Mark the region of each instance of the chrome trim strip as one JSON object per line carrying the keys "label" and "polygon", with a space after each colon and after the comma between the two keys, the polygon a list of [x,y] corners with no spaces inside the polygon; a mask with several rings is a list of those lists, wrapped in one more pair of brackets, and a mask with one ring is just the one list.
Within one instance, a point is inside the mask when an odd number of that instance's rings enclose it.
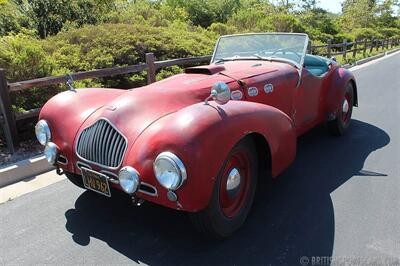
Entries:
{"label": "chrome trim strip", "polygon": [[[124,160],[128,146],[128,140],[124,134],[119,130],[118,130],[116,126],[107,119],[102,117],[98,119],[93,123],[80,131],[80,132],[75,143],[75,153],[79,159],[91,164],[93,164],[100,167],[112,170],[115,170],[120,168]],[[94,162],[86,159],[79,155],[78,150],[78,143],[82,133],[83,132],[88,128],[94,125],[101,120],[105,121],[115,130],[120,134],[125,141],[126,145],[125,144],[125,148],[122,152],[122,157],[121,161],[118,166],[114,167],[111,167]],[[122,151],[117,151],[120,152]]]}
{"label": "chrome trim strip", "polygon": [[[138,192],[151,196],[158,197],[158,192],[156,188],[152,185],[144,182],[140,182],[140,183],[139,187]],[[154,190],[156,192],[152,193],[151,193],[147,191],[141,190],[140,187],[142,185],[146,186]]]}

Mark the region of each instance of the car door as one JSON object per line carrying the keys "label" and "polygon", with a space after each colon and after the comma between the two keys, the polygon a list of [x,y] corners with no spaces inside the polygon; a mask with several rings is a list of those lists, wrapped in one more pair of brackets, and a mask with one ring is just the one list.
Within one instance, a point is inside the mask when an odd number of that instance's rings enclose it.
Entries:
{"label": "car door", "polygon": [[323,81],[323,78],[312,75],[308,70],[302,68],[301,82],[299,86],[295,91],[294,96],[294,103],[292,113],[292,117],[294,121],[298,134],[302,134],[306,131],[315,126],[318,122],[319,113],[319,109],[321,94],[321,89]]}

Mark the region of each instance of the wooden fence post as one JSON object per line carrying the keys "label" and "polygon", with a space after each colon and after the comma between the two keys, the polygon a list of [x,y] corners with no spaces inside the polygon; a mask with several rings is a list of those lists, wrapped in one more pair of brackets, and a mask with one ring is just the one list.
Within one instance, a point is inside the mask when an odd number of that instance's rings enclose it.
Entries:
{"label": "wooden fence post", "polygon": [[148,84],[154,83],[156,80],[156,70],[155,61],[155,57],[153,53],[146,53],[146,63],[148,68],[148,72],[147,77]]}
{"label": "wooden fence post", "polygon": [[357,51],[358,51],[357,46],[358,46],[358,42],[356,39],[353,49],[353,59],[357,58],[356,57]]}
{"label": "wooden fence post", "polygon": [[11,153],[14,153],[16,148],[19,146],[16,124],[10,98],[8,84],[6,78],[6,74],[4,69],[0,69],[0,102],[1,112],[3,115],[3,127],[4,133],[8,148]]}
{"label": "wooden fence post", "polygon": [[371,54],[372,53],[375,42],[375,40],[371,40],[370,53]]}
{"label": "wooden fence post", "polygon": [[346,60],[347,46],[347,39],[344,39],[343,42],[343,48],[342,46],[343,50],[342,48],[343,59]]}
{"label": "wooden fence post", "polygon": [[328,40],[327,49],[327,57],[330,58],[331,58],[331,50],[332,40],[330,39]]}
{"label": "wooden fence post", "polygon": [[366,53],[368,42],[368,40],[366,39],[364,39],[364,44],[363,57],[366,57]]}

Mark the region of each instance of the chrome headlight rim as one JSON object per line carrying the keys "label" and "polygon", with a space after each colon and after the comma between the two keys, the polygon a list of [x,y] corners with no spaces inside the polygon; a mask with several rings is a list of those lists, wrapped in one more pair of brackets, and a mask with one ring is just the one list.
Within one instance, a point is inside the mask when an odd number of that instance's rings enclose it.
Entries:
{"label": "chrome headlight rim", "polygon": [[[187,172],[185,166],[182,161],[178,156],[171,152],[167,151],[168,152],[163,152],[158,155],[155,160],[153,164],[153,170],[157,180],[158,181],[160,185],[169,190],[174,191],[178,190],[185,182],[187,179]],[[172,164],[172,165],[177,171],[179,179],[180,179],[176,186],[169,187],[165,186],[160,180],[160,178],[157,174],[156,167],[158,161],[160,161],[161,160],[166,160]]]}
{"label": "chrome headlight rim", "polygon": [[44,154],[46,159],[50,164],[55,165],[57,161],[59,154],[59,150],[58,146],[54,143],[53,142],[49,142],[45,145]]}
{"label": "chrome headlight rim", "polygon": [[[35,126],[35,133],[36,137],[40,144],[44,146],[51,141],[51,133],[50,129],[46,120],[40,120]],[[40,138],[43,136],[44,136],[44,138]]]}
{"label": "chrome headlight rim", "polygon": [[[118,175],[118,178],[120,186],[124,192],[130,195],[131,195],[138,191],[140,184],[140,175],[138,171],[134,168],[130,166],[126,166],[122,168],[121,168]],[[126,183],[127,180],[124,180],[122,174],[123,172],[127,172],[131,178],[130,182],[133,182],[130,184]],[[128,185],[130,186],[132,187],[128,187]]]}

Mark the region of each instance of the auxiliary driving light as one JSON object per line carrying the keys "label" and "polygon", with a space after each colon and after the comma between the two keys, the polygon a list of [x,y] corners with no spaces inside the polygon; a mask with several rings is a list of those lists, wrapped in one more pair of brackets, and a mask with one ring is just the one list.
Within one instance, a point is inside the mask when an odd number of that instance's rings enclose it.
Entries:
{"label": "auxiliary driving light", "polygon": [[139,178],[139,174],[133,167],[127,166],[121,169],[119,173],[119,180],[121,188],[128,194],[132,194],[137,191],[140,182]]}
{"label": "auxiliary driving light", "polygon": [[52,142],[48,142],[45,147],[44,152],[44,154],[48,162],[53,165],[56,163],[58,155],[59,155],[59,150],[58,146],[54,143]]}

